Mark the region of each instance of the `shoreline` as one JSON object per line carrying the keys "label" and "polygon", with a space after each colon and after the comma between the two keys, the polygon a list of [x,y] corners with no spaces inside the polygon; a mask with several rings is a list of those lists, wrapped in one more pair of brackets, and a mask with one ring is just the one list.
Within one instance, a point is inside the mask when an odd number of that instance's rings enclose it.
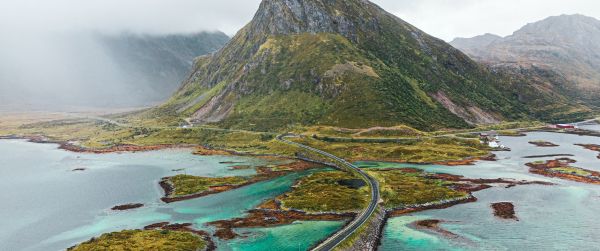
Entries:
{"label": "shoreline", "polygon": [[[553,178],[558,178],[571,181],[596,185],[600,185],[600,172],[595,171],[577,167],[572,167],[569,165],[578,162],[572,159],[566,158],[559,158],[559,159],[544,161],[546,162],[533,162],[525,164],[530,168],[529,170],[531,173]],[[573,169],[572,173],[568,173],[564,171],[555,171],[556,168],[560,168]],[[577,171],[589,174],[586,176],[577,173]]]}
{"label": "shoreline", "polygon": [[[269,180],[287,175],[294,172],[304,171],[321,167],[324,164],[302,160],[294,160],[296,161],[286,164],[281,164],[274,167],[259,166],[255,167],[257,174],[244,183],[235,185],[222,185],[209,187],[209,190],[193,194],[173,197],[171,197],[175,189],[174,185],[168,180],[172,177],[163,177],[159,183],[160,187],[163,189],[164,195],[160,200],[166,203],[171,203],[193,199],[199,198],[213,194],[216,194],[236,189]],[[279,168],[284,170],[278,170],[274,171],[273,169],[279,169]]]}
{"label": "shoreline", "polygon": [[600,131],[596,131],[583,129],[578,129],[566,130],[550,128],[539,128],[541,129],[529,130],[530,131],[524,130],[527,132],[548,132],[553,133],[570,134],[574,135],[583,136],[600,137]]}
{"label": "shoreline", "polygon": [[169,149],[192,149],[200,146],[197,145],[187,144],[160,144],[143,146],[127,144],[117,145],[106,148],[94,149],[76,145],[69,141],[52,140],[44,136],[22,136],[11,135],[7,136],[0,136],[0,140],[25,140],[28,142],[42,144],[54,144],[58,145],[58,149],[76,153],[104,154],[113,153],[120,153],[131,152],[129,153],[155,151]]}
{"label": "shoreline", "polygon": [[286,225],[288,225],[296,221],[339,221],[346,220],[346,224],[357,215],[354,213],[321,213],[317,214],[304,212],[299,210],[284,210],[264,209],[258,208],[247,211],[247,216],[224,220],[220,220],[207,223],[207,225],[217,228],[213,236],[217,237],[222,240],[229,240],[244,236],[238,234],[233,230],[241,228],[249,228],[272,227]]}
{"label": "shoreline", "polygon": [[459,238],[460,236],[441,227],[440,224],[444,223],[446,221],[441,220],[431,219],[429,220],[420,220],[410,223],[410,227],[415,229],[418,230],[425,230],[442,236],[446,238],[453,239]]}
{"label": "shoreline", "polygon": [[452,160],[433,162],[418,162],[399,160],[392,160],[370,159],[363,159],[353,160],[350,162],[373,162],[392,163],[399,164],[422,165],[431,165],[454,166],[459,166],[474,165],[478,162],[483,161],[497,161],[497,155],[492,152],[486,155],[477,157],[468,157],[458,160]]}
{"label": "shoreline", "polygon": [[[119,153],[127,153],[146,152],[170,149],[193,149],[192,154],[202,156],[213,156],[217,155],[228,156],[236,156],[265,157],[271,157],[300,160],[329,165],[330,164],[299,157],[285,156],[274,154],[258,154],[238,152],[233,150],[222,149],[218,149],[203,145],[197,144],[160,144],[140,146],[140,145],[127,144],[117,145],[106,148],[92,148],[76,145],[71,141],[52,140],[44,136],[29,136],[7,135],[5,136],[0,136],[0,140],[26,140],[31,143],[48,144],[57,144],[59,149],[71,152],[80,153],[100,154]],[[351,159],[351,162],[363,161],[370,162],[382,162],[406,164],[421,165],[438,165],[451,166],[474,165],[479,161],[497,161],[495,153],[491,152],[483,156],[471,157],[467,157],[457,160],[438,161],[430,162],[418,162],[395,159],[388,160],[376,159]]]}
{"label": "shoreline", "polygon": [[[208,223],[214,226],[223,228],[214,233],[215,237],[234,238],[238,236],[232,229],[236,228],[286,225],[298,220],[342,220],[354,217],[352,213],[333,214],[329,213],[321,214],[311,214],[299,211],[289,211],[262,209],[254,209],[247,212],[249,216],[242,218],[238,218]],[[59,144],[61,149],[75,152],[98,153],[151,151],[172,148],[196,148],[195,155],[234,155],[241,156],[250,154],[243,154],[232,151],[213,149],[197,145],[167,145],[145,146],[118,146],[100,150],[91,150],[65,142],[51,141],[44,137],[18,137],[0,137],[0,139],[26,139],[33,143],[52,143]],[[388,210],[384,210],[384,216],[380,228],[380,233],[372,239],[364,241],[376,243],[376,247],[380,246],[383,232],[389,218],[427,210],[442,209],[465,203],[477,202],[477,198],[470,193],[468,196],[451,200],[423,204]],[[165,198],[173,192],[173,187],[163,179],[159,184],[165,193],[165,197],[161,198],[162,202],[169,203],[198,198],[235,189],[280,176],[297,170],[283,172],[270,172],[270,176],[258,178],[244,184],[232,186],[220,186],[221,189],[211,190],[196,194],[173,198]],[[469,157],[462,160],[438,162],[434,163],[417,163],[406,161],[391,161],[391,163],[403,163],[419,165],[429,165],[434,164],[451,166],[466,165],[473,165],[479,161],[496,161],[496,155],[492,153],[485,156],[475,157]],[[518,182],[499,179],[478,180],[457,178],[462,181],[473,181],[476,185],[476,191],[492,187],[484,183],[503,183],[513,187]]]}
{"label": "shoreline", "polygon": [[600,145],[596,144],[575,144],[576,146],[580,146],[586,149],[593,151],[599,152],[599,156],[598,154],[597,158],[600,159]]}
{"label": "shoreline", "polygon": [[194,234],[202,238],[207,242],[207,246],[205,251],[212,251],[216,250],[217,246],[210,236],[208,232],[202,230],[198,230],[193,228],[191,223],[175,223],[171,224],[170,222],[160,222],[145,226],[142,230],[166,230],[173,231],[186,232]]}

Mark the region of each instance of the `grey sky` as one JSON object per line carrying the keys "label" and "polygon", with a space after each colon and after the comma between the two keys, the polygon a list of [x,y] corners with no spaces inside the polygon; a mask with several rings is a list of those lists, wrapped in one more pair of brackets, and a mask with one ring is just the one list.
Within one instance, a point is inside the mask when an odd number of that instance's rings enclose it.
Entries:
{"label": "grey sky", "polygon": [[[28,32],[62,32],[74,30],[95,30],[105,32],[117,32],[125,30],[146,33],[164,33],[191,32],[201,30],[221,30],[231,35],[251,19],[261,0],[77,0],[0,0],[0,33],[22,35]],[[384,8],[431,34],[446,40],[459,36],[472,36],[488,32],[506,36],[526,23],[539,20],[551,15],[578,13],[600,18],[600,1],[594,0],[380,0],[372,0]]]}
{"label": "grey sky", "polygon": [[[108,104],[135,99],[129,89],[124,90],[132,80],[104,53],[92,36],[97,33],[110,34],[125,32],[159,34],[188,33],[206,30],[220,30],[232,35],[250,21],[261,0],[0,0],[0,105],[24,100],[31,103],[46,99],[65,104],[91,100]],[[474,36],[488,32],[506,36],[529,22],[537,21],[552,15],[577,13],[600,18],[600,1],[596,0],[371,0],[386,9],[430,34],[448,41],[456,37]],[[127,95],[120,99],[116,94]]]}

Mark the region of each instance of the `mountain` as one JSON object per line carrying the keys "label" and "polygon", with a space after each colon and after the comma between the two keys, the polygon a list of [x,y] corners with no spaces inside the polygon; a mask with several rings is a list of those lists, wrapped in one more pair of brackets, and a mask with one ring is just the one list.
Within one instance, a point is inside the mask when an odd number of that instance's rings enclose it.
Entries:
{"label": "mountain", "polygon": [[115,35],[99,35],[98,39],[105,49],[109,56],[127,77],[127,79],[136,80],[128,82],[137,90],[143,93],[144,99],[148,101],[161,101],[169,97],[178,88],[189,73],[196,57],[214,52],[222,47],[230,38],[222,32],[200,32],[192,34],[153,35],[126,33]]}
{"label": "mountain", "polygon": [[177,89],[192,69],[194,58],[218,50],[230,39],[225,34],[218,32],[170,35],[145,35],[126,33],[109,35],[85,31],[73,31],[73,32],[45,34],[31,37],[5,37],[2,42],[11,44],[0,48],[2,55],[0,59],[0,106],[29,107],[36,109],[57,109],[61,110],[65,107],[128,107],[155,104],[166,101]]}
{"label": "mountain", "polygon": [[[152,115],[187,117],[196,123],[213,124],[226,127],[259,130],[277,129],[297,125],[327,125],[353,128],[404,124],[425,130],[468,127],[475,124],[495,123],[504,120],[524,119],[537,114],[526,105],[518,97],[511,85],[519,85],[522,80],[496,75],[444,41],[431,36],[366,0],[263,0],[252,21],[239,31],[225,47],[213,54],[198,59],[188,80],[168,102],[153,111]],[[535,92],[526,86],[522,88],[533,94],[536,101]]]}
{"label": "mountain", "polygon": [[593,18],[580,15],[561,15],[547,18],[541,21],[528,24],[508,37],[485,36],[490,39],[484,41],[479,37],[468,39],[456,39],[450,44],[463,51],[476,60],[487,64],[494,68],[515,71],[526,71],[530,72],[540,71],[564,78],[564,81],[556,83],[569,95],[575,99],[579,99],[590,105],[600,106],[600,21]]}
{"label": "mountain", "polygon": [[466,54],[471,56],[485,53],[484,49],[489,45],[498,40],[503,39],[500,36],[488,33],[477,36],[470,38],[457,38],[453,40],[450,44],[455,47],[466,53]]}

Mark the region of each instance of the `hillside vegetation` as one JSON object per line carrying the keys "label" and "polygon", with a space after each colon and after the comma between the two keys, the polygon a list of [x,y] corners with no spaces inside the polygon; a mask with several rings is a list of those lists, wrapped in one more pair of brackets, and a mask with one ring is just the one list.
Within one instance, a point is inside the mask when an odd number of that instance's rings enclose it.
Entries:
{"label": "hillside vegetation", "polygon": [[405,125],[427,131],[449,128],[469,128],[479,124],[493,124],[501,121],[536,119],[551,121],[573,120],[587,116],[591,111],[584,106],[570,105],[560,91],[552,89],[541,89],[522,73],[501,74],[482,66],[443,41],[432,37],[367,1],[351,0],[337,1],[309,0],[277,1],[264,0],[251,22],[238,32],[226,46],[215,54],[198,59],[188,80],[168,102],[139,116],[167,121],[181,121],[188,118],[195,124],[209,124],[221,127],[265,131],[284,131],[295,126],[333,126],[353,129]]}

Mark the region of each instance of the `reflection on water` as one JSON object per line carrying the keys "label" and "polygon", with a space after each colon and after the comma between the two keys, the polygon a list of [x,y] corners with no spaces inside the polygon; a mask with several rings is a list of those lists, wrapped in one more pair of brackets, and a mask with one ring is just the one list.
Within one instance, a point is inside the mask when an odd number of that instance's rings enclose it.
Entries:
{"label": "reflection on water", "polygon": [[[600,208],[600,186],[579,183],[530,174],[524,164],[532,161],[552,158],[524,159],[523,156],[551,154],[573,154],[578,162],[575,166],[600,171],[600,161],[596,158],[598,154],[573,144],[578,143],[600,143],[600,138],[562,134],[542,133],[535,132],[525,137],[502,137],[502,143],[513,149],[511,152],[497,152],[499,162],[481,162],[473,166],[448,167],[442,166],[420,166],[383,163],[383,167],[400,166],[410,166],[428,170],[462,175],[473,178],[512,178],[522,180],[543,180],[553,182],[557,186],[542,186],[538,185],[520,186],[508,189],[502,188],[494,188],[474,193],[479,202],[454,206],[447,209],[426,211],[390,219],[384,231],[381,250],[596,250],[600,245],[600,225],[596,222]],[[424,219],[438,219],[446,221],[442,227],[469,240],[450,240],[432,233],[412,229],[409,223]],[[490,203],[505,201],[514,203],[519,221],[502,220],[494,217]],[[561,145],[555,148],[540,148],[526,143],[529,141],[542,139]],[[369,165],[377,169],[377,163],[359,163]]]}
{"label": "reflection on water", "polygon": [[[192,200],[169,204],[160,203],[162,192],[157,184],[160,178],[180,173],[209,176],[252,175],[254,170],[231,170],[231,165],[262,165],[268,163],[261,159],[231,156],[194,156],[187,150],[169,150],[140,153],[108,154],[101,155],[72,153],[56,149],[56,145],[46,144],[36,144],[14,140],[2,140],[0,144],[0,189],[0,200],[4,204],[0,209],[0,250],[59,250],[106,232],[137,228],[153,223],[165,221],[195,223],[195,227],[211,231],[202,224],[211,221],[243,216],[246,210],[253,208],[266,199],[274,197],[287,191],[294,181],[306,173],[293,174],[231,191]],[[249,238],[242,241],[217,243],[220,250],[239,249],[252,244],[286,249],[292,243],[298,243],[302,247],[306,247],[327,236],[342,225],[338,222],[302,222],[285,229],[299,234],[292,236],[275,232],[269,234],[273,229],[254,229],[256,238]],[[113,212],[108,209],[116,205],[134,202],[144,203],[146,207],[124,212]],[[72,172],[75,168],[86,168],[85,172]],[[172,170],[184,169],[177,172]]]}

